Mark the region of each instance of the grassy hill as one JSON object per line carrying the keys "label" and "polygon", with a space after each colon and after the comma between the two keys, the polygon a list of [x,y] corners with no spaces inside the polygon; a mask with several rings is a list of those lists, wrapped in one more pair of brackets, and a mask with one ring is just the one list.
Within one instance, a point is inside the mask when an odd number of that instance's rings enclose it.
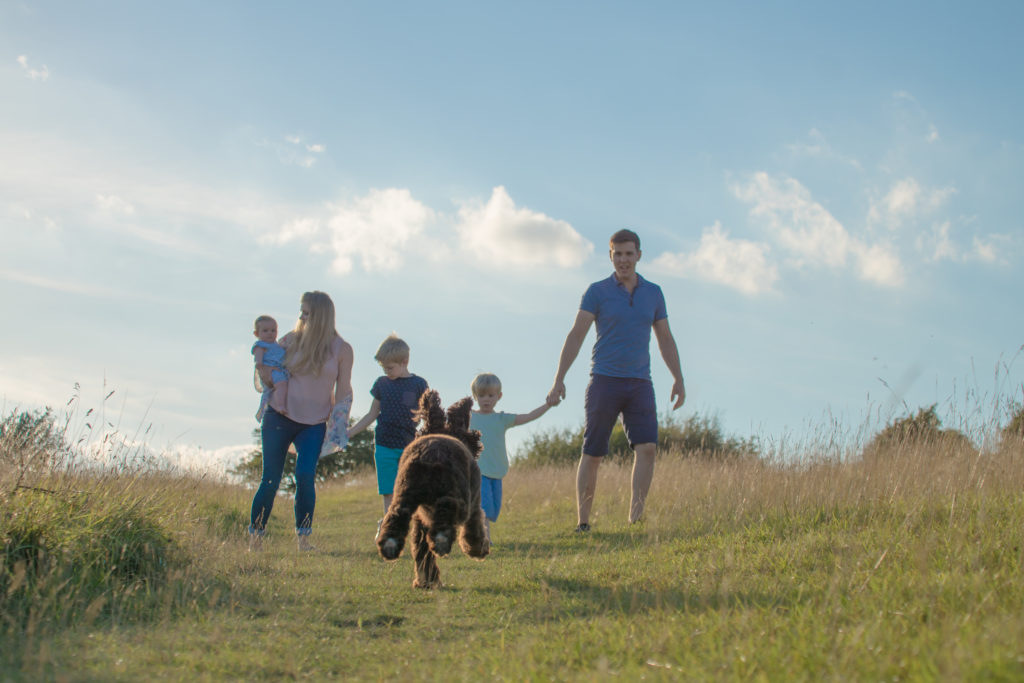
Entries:
{"label": "grassy hill", "polygon": [[442,562],[442,591],[413,590],[411,558],[383,563],[372,541],[381,505],[369,473],[319,488],[314,537],[319,552],[299,555],[290,529],[291,501],[279,498],[263,553],[247,553],[244,532],[251,492],[241,487],[142,473],[75,475],[20,469],[10,458],[0,474],[4,553],[0,579],[0,680],[273,680],[347,678],[366,680],[635,680],[1023,680],[1024,664],[1024,454],[1020,448],[989,452],[937,445],[893,450],[882,457],[784,465],[743,458],[718,463],[666,453],[659,461],[644,523],[628,526],[629,468],[609,463],[601,470],[590,535],[575,536],[574,471],[571,467],[514,468],[506,478],[503,516],[493,527],[494,553],[481,563],[456,553]]}

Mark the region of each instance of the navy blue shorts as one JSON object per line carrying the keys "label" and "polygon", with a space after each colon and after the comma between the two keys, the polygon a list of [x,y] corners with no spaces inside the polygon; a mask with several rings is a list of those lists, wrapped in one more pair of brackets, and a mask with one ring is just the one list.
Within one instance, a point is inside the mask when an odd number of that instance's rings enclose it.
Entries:
{"label": "navy blue shorts", "polygon": [[621,413],[626,436],[631,448],[638,444],[657,443],[658,427],[654,392],[652,382],[646,379],[620,378],[594,374],[588,386],[585,397],[585,412],[586,416],[583,449],[584,454],[596,457],[607,456],[610,437],[616,421]]}

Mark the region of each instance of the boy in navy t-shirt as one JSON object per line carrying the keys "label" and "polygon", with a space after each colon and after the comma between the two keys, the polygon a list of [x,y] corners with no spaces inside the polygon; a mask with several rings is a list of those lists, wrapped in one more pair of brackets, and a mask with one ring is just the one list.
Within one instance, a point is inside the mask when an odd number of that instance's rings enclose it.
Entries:
{"label": "boy in navy t-shirt", "polygon": [[347,431],[350,439],[376,420],[374,460],[379,494],[383,496],[383,504],[385,515],[391,503],[399,460],[404,449],[415,437],[417,424],[414,417],[421,396],[428,387],[426,380],[408,371],[410,351],[408,344],[393,333],[380,346],[374,358],[386,373],[376,380],[370,392],[373,398],[369,412]]}

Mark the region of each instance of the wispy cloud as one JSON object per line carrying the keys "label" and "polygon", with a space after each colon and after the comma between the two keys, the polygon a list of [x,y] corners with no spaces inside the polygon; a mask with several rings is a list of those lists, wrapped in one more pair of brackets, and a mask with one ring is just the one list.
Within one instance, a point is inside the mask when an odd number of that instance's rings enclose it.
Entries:
{"label": "wispy cloud", "polygon": [[806,140],[786,145],[786,149],[791,153],[798,156],[832,160],[847,164],[857,169],[862,169],[860,162],[854,158],[843,155],[834,149],[822,133],[817,128],[812,128],[808,133]]}
{"label": "wispy cloud", "polygon": [[949,220],[941,223],[933,225],[931,230],[918,236],[915,245],[927,261],[934,262],[946,261],[957,262],[971,262],[994,263],[1005,262],[1003,255],[1012,240],[1008,235],[992,233],[986,237],[972,236],[969,247],[959,246],[951,235],[952,227]]}
{"label": "wispy cloud", "polygon": [[717,220],[712,226],[704,229],[699,246],[694,252],[663,253],[652,261],[652,267],[655,271],[679,277],[690,278],[725,285],[748,295],[756,295],[771,291],[779,276],[777,267],[768,260],[769,245],[738,239],[731,239]]}
{"label": "wispy cloud", "polygon": [[956,188],[950,187],[931,189],[924,187],[914,177],[907,177],[894,182],[890,189],[880,201],[872,201],[868,216],[869,224],[883,223],[893,230],[899,227],[905,222],[915,220],[921,215],[927,215],[939,209],[957,192]]}
{"label": "wispy cloud", "polygon": [[43,289],[65,293],[72,294],[106,298],[124,298],[126,294],[123,290],[102,286],[91,283],[68,280],[62,280],[46,277],[33,273],[24,273],[0,268],[0,279]]}
{"label": "wispy cloud", "polygon": [[898,255],[890,244],[869,244],[852,236],[839,220],[813,198],[809,190],[798,181],[789,177],[775,178],[764,172],[757,172],[747,184],[737,184],[732,188],[735,196],[742,201],[751,205],[750,214],[767,225],[770,235],[780,247],[790,254],[789,264],[799,268],[808,267],[845,268],[849,259],[855,260],[855,271],[862,279],[882,285],[893,286],[903,283],[903,269]]}
{"label": "wispy cloud", "polygon": [[504,187],[494,187],[490,199],[485,203],[466,203],[459,209],[456,229],[466,250],[489,265],[500,267],[511,266],[536,266],[553,265],[565,268],[578,267],[592,253],[594,245],[573,228],[569,223],[526,208],[517,207]]}
{"label": "wispy cloud", "polygon": [[46,81],[49,77],[48,67],[44,64],[40,69],[33,68],[29,66],[27,55],[21,55],[17,57],[17,63],[21,66],[25,76],[33,80]]}
{"label": "wispy cloud", "polygon": [[96,204],[100,211],[107,213],[114,214],[131,215],[135,213],[135,207],[121,198],[115,195],[110,195],[96,194]]}

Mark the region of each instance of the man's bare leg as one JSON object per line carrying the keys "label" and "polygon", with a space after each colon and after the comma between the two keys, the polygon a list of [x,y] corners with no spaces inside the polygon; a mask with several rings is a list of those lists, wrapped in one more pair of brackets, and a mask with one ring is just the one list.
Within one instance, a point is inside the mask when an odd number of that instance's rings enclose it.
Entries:
{"label": "man's bare leg", "polygon": [[595,493],[598,469],[602,458],[582,454],[578,466],[576,486],[578,515],[578,521],[579,525],[589,524],[589,517]]}
{"label": "man's bare leg", "polygon": [[655,461],[656,449],[656,443],[647,443],[635,445],[634,465],[632,472],[632,486],[629,516],[629,522],[633,523],[642,518],[646,500],[652,481]]}

